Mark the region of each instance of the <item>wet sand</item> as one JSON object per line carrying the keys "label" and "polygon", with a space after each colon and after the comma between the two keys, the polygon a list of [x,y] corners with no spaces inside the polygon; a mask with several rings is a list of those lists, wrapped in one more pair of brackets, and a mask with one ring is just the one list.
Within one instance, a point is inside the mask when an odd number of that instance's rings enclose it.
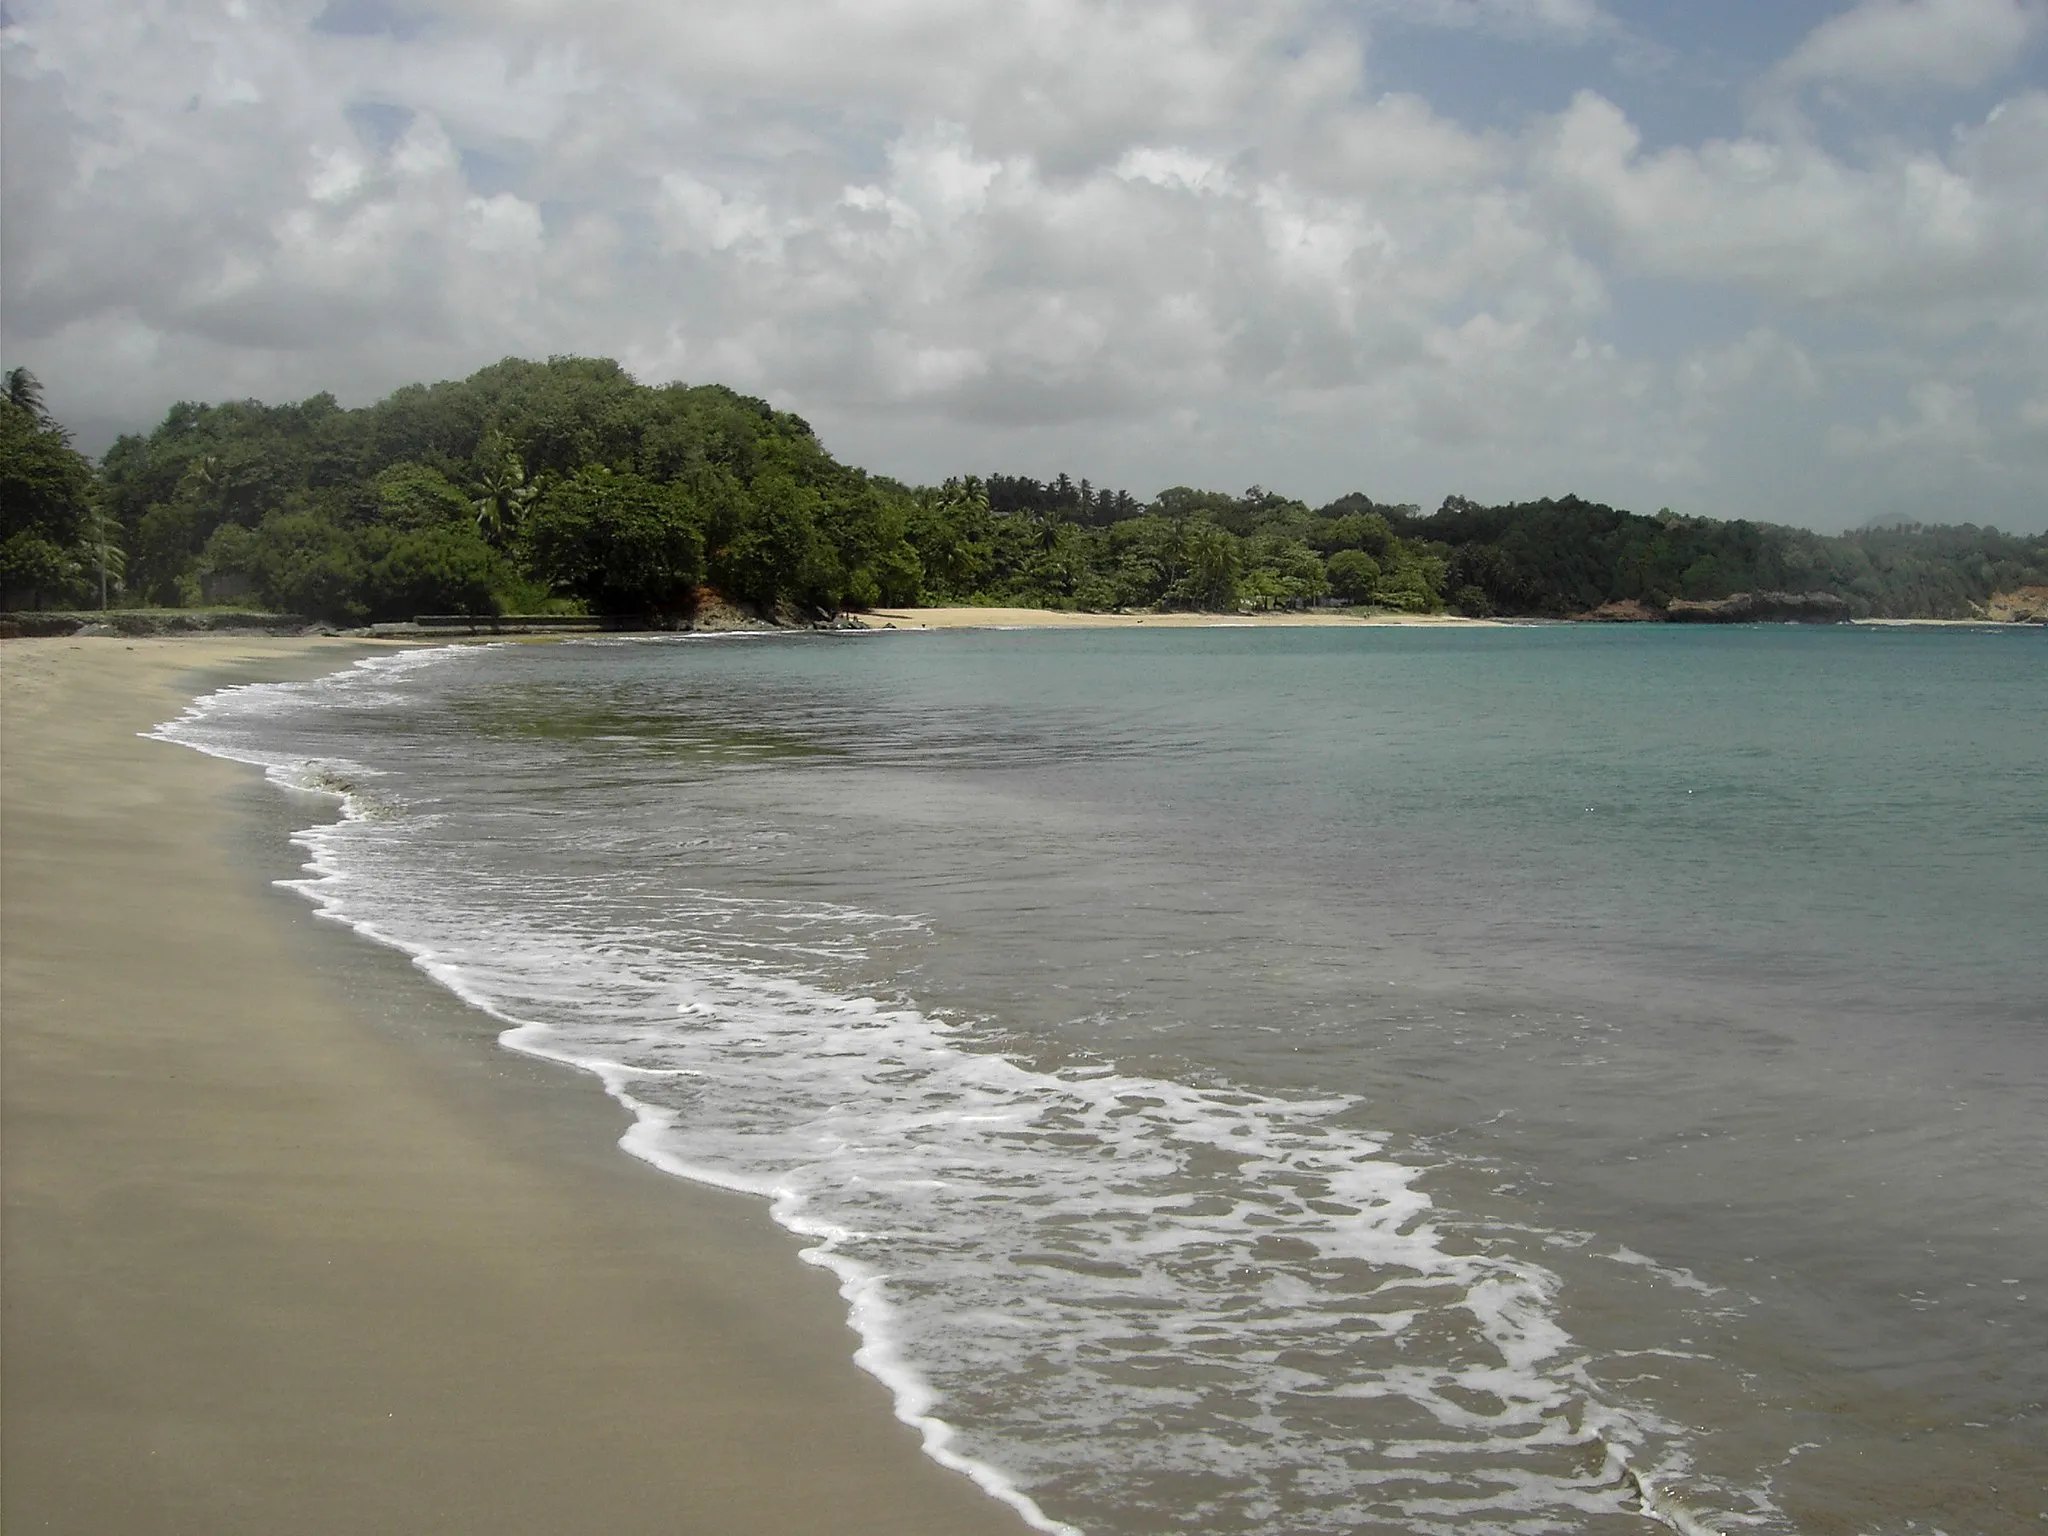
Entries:
{"label": "wet sand", "polygon": [[210,683],[331,671],[369,648],[349,641],[205,637],[158,641],[68,639],[0,644],[0,908],[4,908],[4,1211],[0,1522],[9,1532],[372,1532],[993,1533],[1026,1529],[1010,1511],[923,1457],[880,1386],[857,1369],[837,1295],[757,1203],[666,1179],[615,1149],[625,1119],[593,1084],[497,1048],[494,1027],[385,951],[327,923],[270,882],[291,863],[280,832],[321,814],[313,801],[291,807],[252,770],[136,736]]}

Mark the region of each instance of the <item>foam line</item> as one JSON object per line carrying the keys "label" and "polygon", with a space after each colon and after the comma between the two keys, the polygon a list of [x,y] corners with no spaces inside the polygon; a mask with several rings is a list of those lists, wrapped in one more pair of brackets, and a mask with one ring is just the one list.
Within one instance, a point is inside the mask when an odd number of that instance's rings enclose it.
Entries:
{"label": "foam line", "polygon": [[[440,985],[502,1022],[505,1047],[592,1073],[632,1117],[621,1148],[674,1176],[767,1199],[774,1220],[804,1240],[803,1258],[832,1272],[860,1343],[855,1360],[882,1383],[932,1459],[969,1477],[1041,1531],[1081,1536],[1040,1504],[1051,1490],[1069,1507],[1144,1496],[1144,1479],[1222,1478],[1232,1492],[1206,1496],[1216,1528],[1258,1528],[1285,1491],[1290,1529],[1324,1532],[1454,1508],[1525,1520],[1632,1511],[1691,1536],[1713,1529],[1632,1467],[1630,1455],[1680,1429],[1597,1396],[1583,1354],[1555,1318],[1556,1274],[1526,1259],[1452,1247],[1415,1169],[1342,1120],[1348,1098],[1294,1099],[1103,1069],[1042,1071],[978,1044],[971,1030],[822,983],[820,967],[910,918],[664,885],[650,891],[594,886],[588,873],[444,867],[418,847],[418,812],[382,801],[384,774],[303,725],[334,703],[401,710],[419,669],[476,662],[476,647],[451,647],[372,658],[315,685],[251,684],[210,695],[149,735],[262,767],[276,783],[335,795],[341,819],[294,835],[307,860],[296,888],[325,915],[403,953]],[[1586,1448],[1606,1448],[1610,1471],[1597,1483],[1579,1471]],[[1368,1437],[1346,1428],[1358,1410],[1376,1427]]]}

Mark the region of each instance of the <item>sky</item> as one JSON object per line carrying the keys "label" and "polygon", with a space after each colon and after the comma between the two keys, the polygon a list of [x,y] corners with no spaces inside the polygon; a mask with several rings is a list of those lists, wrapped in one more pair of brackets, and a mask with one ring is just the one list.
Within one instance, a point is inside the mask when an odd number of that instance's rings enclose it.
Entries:
{"label": "sky", "polygon": [[514,0],[6,0],[0,15],[0,362],[29,367],[88,452],[154,423],[174,400],[293,399],[328,389],[349,405],[509,356],[614,355],[644,382],[722,382],[804,415],[838,457],[917,484],[964,472],[1083,476],[1145,496],[1173,484],[1419,503],[1578,494],[1620,506],[1841,528],[1888,516],[2048,530],[2048,0]]}

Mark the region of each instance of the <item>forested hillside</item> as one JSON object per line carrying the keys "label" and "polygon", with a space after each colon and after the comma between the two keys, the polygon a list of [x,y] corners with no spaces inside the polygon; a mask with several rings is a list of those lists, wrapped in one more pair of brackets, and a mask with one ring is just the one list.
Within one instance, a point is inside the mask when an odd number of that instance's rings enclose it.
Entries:
{"label": "forested hillside", "polygon": [[293,404],[176,405],[149,435],[122,437],[94,467],[45,415],[32,377],[16,369],[0,402],[0,607],[118,604],[251,604],[346,624],[431,613],[590,612],[667,622],[687,617],[706,588],[761,611],[813,615],[892,604],[988,602],[1066,608],[1260,609],[1331,601],[1417,612],[1569,616],[1621,600],[1647,607],[1761,590],[1837,594],[1860,616],[1966,617],[1994,593],[2048,583],[2048,536],[2017,537],[1974,526],[1896,526],[1832,537],[1771,525],[1624,512],[1572,498],[1488,508],[1454,497],[1433,514],[1352,494],[1318,508],[1257,487],[1239,495],[1176,486],[1146,500],[1061,475],[1048,483],[1004,473],[915,488],[836,462],[802,419],[720,386],[642,386],[608,359],[503,361],[458,382],[409,386],[364,409],[344,409],[328,394]]}

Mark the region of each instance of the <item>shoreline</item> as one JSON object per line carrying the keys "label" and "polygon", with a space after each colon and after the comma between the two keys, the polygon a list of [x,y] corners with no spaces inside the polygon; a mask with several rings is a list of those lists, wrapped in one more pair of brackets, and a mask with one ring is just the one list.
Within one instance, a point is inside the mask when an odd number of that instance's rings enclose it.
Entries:
{"label": "shoreline", "polygon": [[1355,614],[1332,611],[1296,611],[1235,615],[1200,612],[1138,614],[1070,611],[1011,607],[952,606],[923,608],[874,608],[858,615],[869,629],[994,629],[1061,628],[1084,629],[1131,628],[1462,627],[1512,627],[1529,621],[1467,618],[1453,615]]}
{"label": "shoreline", "polygon": [[500,1025],[422,977],[404,956],[319,918],[303,897],[270,885],[299,862],[281,834],[326,813],[269,785],[256,770],[139,736],[210,686],[320,674],[393,647],[354,639],[212,637],[8,641],[4,679],[5,1134],[4,1523],[10,1529],[249,1532],[431,1529],[464,1532],[1023,1532],[1016,1514],[924,1456],[879,1383],[859,1370],[840,1298],[759,1203],[660,1174],[618,1148],[629,1119],[597,1084],[497,1045]]}
{"label": "shoreline", "polygon": [[[1688,629],[1753,628],[1786,621],[1672,624],[1661,621],[1630,624],[1574,618],[1505,617],[1473,618],[1456,615],[1380,613],[1365,615],[1332,611],[1299,611],[1230,615],[1194,612],[1144,614],[1087,612],[1003,607],[958,606],[929,608],[875,608],[858,615],[870,630],[1205,628],[1400,628],[1476,629],[1574,627],[1659,630],[1667,627]],[[1850,618],[1832,624],[1810,623],[1800,627],[1945,628],[1988,630],[2026,630],[2042,628],[2039,623],[1991,619],[1916,619]]]}

